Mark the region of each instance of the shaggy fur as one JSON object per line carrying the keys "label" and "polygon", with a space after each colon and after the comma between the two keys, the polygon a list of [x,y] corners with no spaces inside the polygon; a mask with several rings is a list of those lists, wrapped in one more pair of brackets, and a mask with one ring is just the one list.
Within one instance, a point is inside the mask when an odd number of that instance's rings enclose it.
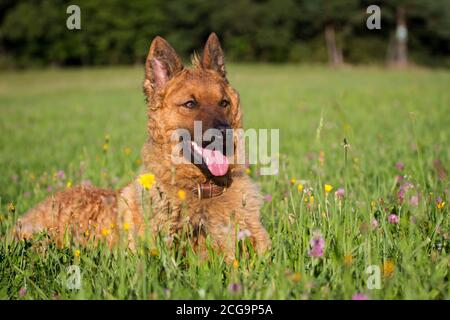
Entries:
{"label": "shaggy fur", "polygon": [[[186,229],[192,230],[194,246],[200,254],[205,255],[205,238],[209,235],[214,246],[224,254],[227,261],[231,261],[235,258],[236,224],[240,230],[246,229],[257,252],[265,252],[270,246],[270,240],[260,221],[259,215],[262,199],[257,187],[247,176],[243,165],[231,164],[226,175],[222,177],[213,177],[194,164],[172,164],[171,153],[175,142],[171,140],[172,131],[178,128],[188,129],[193,136],[194,120],[202,121],[203,129],[214,128],[217,123],[227,123],[234,129],[242,128],[242,117],[238,93],[227,83],[223,53],[217,36],[213,33],[208,39],[202,57],[194,56],[192,68],[184,68],[176,52],[164,39],[157,37],[152,42],[146,62],[143,87],[148,107],[148,139],[142,149],[143,171],[155,174],[156,184],[147,191],[138,183],[137,179],[118,191],[111,191],[81,186],[68,189],[48,198],[20,218],[15,229],[18,237],[27,238],[44,229],[58,242],[62,242],[64,234],[68,232],[77,240],[82,242],[91,239],[106,239],[111,246],[125,233],[130,248],[134,248],[136,237],[141,236],[148,230],[153,236],[162,233],[170,238]],[[194,185],[209,182],[228,187],[222,195],[208,199],[198,199],[191,191]],[[179,105],[194,97],[201,107],[193,109],[185,108]],[[185,190],[186,198],[182,200],[178,195],[178,190]],[[230,103],[225,107],[221,107],[220,102],[225,99]]]}

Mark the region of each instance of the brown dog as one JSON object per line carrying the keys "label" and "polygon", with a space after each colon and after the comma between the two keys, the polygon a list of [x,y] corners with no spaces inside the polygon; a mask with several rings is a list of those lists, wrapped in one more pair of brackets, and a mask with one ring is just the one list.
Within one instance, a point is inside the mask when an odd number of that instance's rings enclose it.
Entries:
{"label": "brown dog", "polygon": [[262,201],[256,185],[246,175],[244,166],[228,160],[223,150],[209,151],[202,145],[192,143],[194,155],[206,161],[202,164],[188,163],[174,164],[171,151],[178,142],[173,140],[172,133],[181,127],[194,135],[194,121],[201,121],[203,131],[214,128],[222,132],[229,128],[236,129],[242,128],[242,117],[238,93],[227,83],[223,53],[217,37],[213,32],[208,39],[201,58],[194,56],[192,68],[184,68],[176,52],[164,39],[157,37],[152,42],[146,62],[143,87],[148,106],[148,139],[142,149],[143,172],[153,174],[147,177],[154,178],[154,185],[139,183],[139,178],[118,191],[111,191],[82,186],[71,188],[46,199],[19,219],[15,229],[17,236],[26,238],[39,231],[46,230],[59,243],[68,232],[75,240],[83,242],[89,239],[106,239],[110,245],[115,244],[124,233],[130,247],[134,248],[136,236],[141,236],[147,231],[153,235],[160,233],[170,237],[188,229],[192,231],[194,248],[204,255],[206,235],[210,236],[214,246],[224,253],[227,261],[234,260],[237,230],[244,231],[250,238],[257,252],[262,253],[270,247],[270,238],[260,222],[259,213]]}

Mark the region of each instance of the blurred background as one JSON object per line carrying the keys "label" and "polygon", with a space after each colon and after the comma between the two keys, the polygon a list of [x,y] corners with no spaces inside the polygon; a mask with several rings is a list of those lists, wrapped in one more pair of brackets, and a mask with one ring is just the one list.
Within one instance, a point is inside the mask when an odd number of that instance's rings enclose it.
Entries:
{"label": "blurred background", "polygon": [[[450,1],[396,0],[385,1],[365,0],[254,0],[221,1],[199,0],[169,1],[163,0],[129,1],[112,0],[108,1],[94,0],[0,0],[0,69],[55,66],[120,65],[139,64],[144,61],[151,39],[157,35],[164,36],[186,59],[193,50],[198,50],[212,30],[219,33],[228,61],[251,62],[280,62],[329,63],[336,66],[344,64],[383,64],[400,67],[418,65],[450,67]],[[66,9],[71,3],[81,7],[81,30],[67,30],[66,23],[68,16]],[[368,30],[366,20],[370,15],[365,11],[369,5],[378,5],[381,9],[381,29]]]}

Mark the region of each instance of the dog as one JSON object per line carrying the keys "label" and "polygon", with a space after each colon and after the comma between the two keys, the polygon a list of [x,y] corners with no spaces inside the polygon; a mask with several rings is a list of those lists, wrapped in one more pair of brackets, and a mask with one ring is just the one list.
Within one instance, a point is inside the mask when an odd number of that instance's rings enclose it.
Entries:
{"label": "dog", "polygon": [[[227,262],[234,261],[239,229],[247,236],[257,253],[264,253],[271,247],[271,241],[260,220],[260,209],[262,205],[262,197],[256,184],[252,182],[245,170],[245,165],[236,163],[236,154],[229,160],[222,150],[210,150],[202,143],[190,142],[192,156],[182,163],[173,164],[173,147],[181,142],[174,140],[172,134],[175,130],[182,129],[194,135],[194,123],[199,120],[202,125],[202,130],[213,129],[223,132],[242,128],[242,114],[239,95],[227,80],[223,53],[217,34],[211,33],[200,56],[194,54],[191,67],[184,67],[178,55],[166,40],[158,36],[152,41],[146,61],[143,89],[147,104],[148,126],[148,138],[141,150],[143,175],[151,180],[146,184],[142,184],[142,175],[138,175],[135,180],[119,190],[105,190],[89,186],[78,186],[66,189],[46,199],[18,219],[15,228],[15,235],[22,239],[30,238],[38,232],[46,231],[56,243],[62,243],[65,235],[69,234],[76,241],[84,243],[93,239],[104,240],[111,246],[124,238],[129,248],[134,251],[137,239],[147,232],[154,236],[161,234],[170,239],[189,229],[194,250],[203,256],[207,255],[207,236],[215,250],[223,254]],[[200,158],[204,163],[197,164],[192,158]],[[233,140],[234,145],[237,140],[234,135]]]}

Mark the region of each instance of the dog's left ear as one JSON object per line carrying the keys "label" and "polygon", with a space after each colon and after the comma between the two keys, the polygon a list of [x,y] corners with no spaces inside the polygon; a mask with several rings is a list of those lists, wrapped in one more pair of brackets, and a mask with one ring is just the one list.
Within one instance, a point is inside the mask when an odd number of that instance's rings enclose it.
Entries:
{"label": "dog's left ear", "polygon": [[211,69],[217,71],[224,79],[226,76],[225,63],[224,59],[224,55],[221,47],[220,42],[216,34],[213,32],[209,36],[204,48],[202,59],[202,67],[207,69]]}

